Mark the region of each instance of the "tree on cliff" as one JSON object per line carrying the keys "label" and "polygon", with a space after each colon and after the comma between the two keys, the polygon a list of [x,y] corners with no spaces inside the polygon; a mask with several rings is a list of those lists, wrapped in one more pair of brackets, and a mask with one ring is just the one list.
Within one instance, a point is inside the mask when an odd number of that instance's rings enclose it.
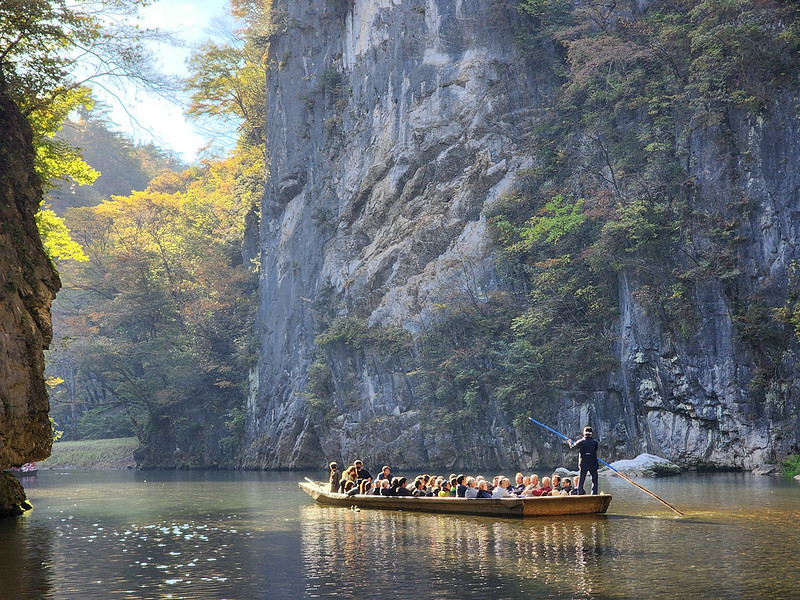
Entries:
{"label": "tree on cliff", "polygon": [[[706,131],[725,131],[732,113],[759,118],[777,110],[776,99],[786,90],[796,90],[800,66],[800,10],[794,2],[772,1],[679,0],[648,3],[566,3],[559,0],[519,0],[518,7],[526,18],[517,24],[521,52],[540,69],[547,65],[558,84],[535,142],[534,165],[515,191],[494,207],[490,219],[501,254],[500,266],[512,296],[495,314],[507,320],[507,332],[485,357],[499,368],[492,384],[502,407],[521,420],[534,408],[530,396],[545,397],[558,389],[589,389],[614,366],[613,349],[620,277],[636,282],[635,300],[675,339],[687,344],[701,327],[702,311],[696,302],[711,281],[724,293],[734,328],[753,359],[753,376],[746,391],[757,411],[771,415],[783,401],[775,391],[786,388],[784,366],[796,347],[798,303],[795,276],[790,271],[788,288],[766,275],[755,287],[741,277],[748,269],[741,252],[755,198],[733,197],[722,200],[707,198],[689,173],[691,138]],[[538,60],[548,48],[557,48],[555,63]],[[722,155],[719,162],[748,159]],[[522,310],[505,312],[516,303]]]}
{"label": "tree on cliff", "polygon": [[[90,107],[92,103],[90,86],[123,81],[166,93],[175,87],[175,83],[157,72],[151,51],[147,50],[146,41],[165,38],[158,30],[139,28],[132,19],[146,0],[83,0],[74,4],[62,0],[4,0],[0,5],[0,82],[28,120],[33,130],[36,155],[36,169],[46,189],[54,187],[59,180],[90,185],[100,174],[86,163],[78,150],[62,138],[56,137],[68,115],[79,107]],[[59,217],[51,213],[39,222],[48,222],[65,235],[66,229],[58,223]],[[52,226],[41,231],[45,237],[55,230]],[[58,241],[50,240],[48,247],[56,246]]]}
{"label": "tree on cliff", "polygon": [[189,62],[190,77],[185,81],[185,89],[191,94],[191,102],[187,110],[188,115],[202,121],[211,120],[231,131],[230,124],[236,127],[238,147],[264,153],[266,148],[265,129],[267,99],[265,82],[268,65],[269,40],[278,27],[275,23],[271,3],[253,0],[232,0],[232,16],[236,18],[235,22],[220,26],[220,35],[225,42],[209,42],[200,47],[192,56]]}

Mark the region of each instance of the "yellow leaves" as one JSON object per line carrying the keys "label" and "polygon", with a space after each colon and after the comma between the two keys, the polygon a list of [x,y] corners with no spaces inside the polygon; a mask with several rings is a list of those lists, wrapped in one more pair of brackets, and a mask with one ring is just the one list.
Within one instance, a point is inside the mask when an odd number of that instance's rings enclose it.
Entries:
{"label": "yellow leaves", "polygon": [[72,89],[60,88],[52,101],[45,106],[32,111],[27,116],[35,135],[51,137],[61,129],[69,114],[79,107],[83,107],[89,110],[95,105],[91,95],[91,89],[84,87],[78,87]]}
{"label": "yellow leaves", "polygon": [[57,441],[62,438],[65,431],[56,429],[58,425],[55,421],[51,415],[49,418],[52,434],[52,440],[53,442]]}
{"label": "yellow leaves", "polygon": [[112,201],[105,201],[93,209],[98,216],[108,218],[113,224],[113,228],[117,238],[128,243],[135,242],[150,247],[160,238],[164,235],[169,235],[168,231],[174,229],[185,199],[179,194],[168,194],[160,192],[143,191],[145,192],[133,192],[130,196],[124,197],[120,196],[114,197]]}
{"label": "yellow leaves", "polygon": [[167,171],[159,175],[149,183],[148,189],[154,192],[158,192],[168,194],[173,194],[181,192],[185,192],[189,185],[195,178],[192,173],[192,170],[187,170],[180,173],[172,171]]}
{"label": "yellow leaves", "polygon": [[47,388],[52,388],[64,383],[64,379],[57,377],[51,377],[47,379],[46,378],[45,384],[49,387]]}
{"label": "yellow leaves", "polygon": [[55,186],[55,180],[62,180],[67,181],[71,179],[82,185],[92,184],[101,174],[84,161],[77,150],[65,142],[48,137],[43,137],[35,140],[35,155],[34,166],[43,183],[43,187],[48,190]]}
{"label": "yellow leaves", "polygon": [[229,301],[239,297],[251,274],[245,268],[239,269],[232,264],[230,252],[240,244],[244,213],[250,207],[243,207],[234,191],[238,164],[221,161],[201,167],[194,167],[178,175],[166,174],[158,178],[150,188],[125,196],[118,196],[97,206],[68,212],[92,254],[92,266],[81,275],[95,277],[105,272],[114,274],[112,280],[98,284],[103,288],[109,286],[116,293],[120,290],[130,290],[133,295],[163,291],[175,305],[176,312],[185,324],[197,324],[229,309]]}
{"label": "yellow leaves", "polygon": [[54,137],[61,129],[68,115],[79,106],[90,108],[93,104],[90,90],[86,88],[78,88],[61,93],[45,106],[28,113],[28,119],[34,133],[34,141],[35,156],[34,167],[41,180],[46,191],[55,186],[58,180],[67,181],[71,179],[80,184],[91,184],[101,174],[83,160],[78,150],[67,143]]}
{"label": "yellow leaves", "polygon": [[88,258],[79,244],[73,240],[63,219],[57,216],[46,204],[42,204],[35,217],[40,236],[46,253],[52,261],[63,260],[88,261]]}

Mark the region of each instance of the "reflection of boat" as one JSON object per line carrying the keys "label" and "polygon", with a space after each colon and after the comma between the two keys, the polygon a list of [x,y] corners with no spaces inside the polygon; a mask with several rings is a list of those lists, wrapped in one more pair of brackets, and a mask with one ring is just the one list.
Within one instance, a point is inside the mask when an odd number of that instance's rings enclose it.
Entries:
{"label": "reflection of boat", "polygon": [[14,467],[5,469],[5,471],[21,477],[33,476],[38,472],[38,468],[35,462],[30,463],[26,463],[20,467]]}
{"label": "reflection of boat", "polygon": [[345,494],[332,493],[324,489],[327,485],[309,480],[299,483],[300,488],[321,504],[336,506],[424,512],[466,514],[500,517],[521,517],[596,514],[605,513],[613,496],[604,494],[594,495],[489,499],[479,499],[428,497],[393,497],[366,495],[349,496]]}

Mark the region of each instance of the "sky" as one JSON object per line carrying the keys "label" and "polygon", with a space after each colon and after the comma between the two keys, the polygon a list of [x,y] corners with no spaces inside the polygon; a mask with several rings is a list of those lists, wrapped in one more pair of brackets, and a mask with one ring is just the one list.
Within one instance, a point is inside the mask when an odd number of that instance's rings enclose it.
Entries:
{"label": "sky", "polygon": [[[161,147],[178,152],[186,162],[191,163],[197,158],[199,151],[209,143],[210,135],[184,116],[185,106],[174,104],[165,99],[139,91],[123,90],[113,90],[118,99],[95,87],[94,97],[111,106],[111,118],[119,126],[119,130],[142,143],[152,142]],[[186,77],[188,74],[186,64],[192,48],[212,38],[212,25],[214,20],[226,16],[229,5],[229,0],[155,0],[152,4],[141,10],[141,24],[146,27],[162,29],[173,33],[182,43],[183,47],[161,45],[156,49],[159,65],[164,73]]]}

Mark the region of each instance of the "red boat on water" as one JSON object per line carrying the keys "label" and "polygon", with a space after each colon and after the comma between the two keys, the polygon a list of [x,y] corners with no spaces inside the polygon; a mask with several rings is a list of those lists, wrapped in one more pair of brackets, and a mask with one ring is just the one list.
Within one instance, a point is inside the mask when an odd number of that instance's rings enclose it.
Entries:
{"label": "red boat on water", "polygon": [[38,468],[35,462],[26,463],[20,467],[14,467],[5,469],[5,471],[21,477],[25,477],[34,475],[38,472]]}

